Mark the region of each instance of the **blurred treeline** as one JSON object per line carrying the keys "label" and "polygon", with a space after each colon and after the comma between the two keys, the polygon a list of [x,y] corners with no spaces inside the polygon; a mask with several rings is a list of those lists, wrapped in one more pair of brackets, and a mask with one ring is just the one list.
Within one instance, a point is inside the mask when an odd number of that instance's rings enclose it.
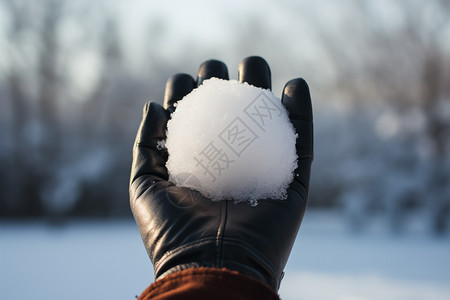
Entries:
{"label": "blurred treeline", "polygon": [[[171,1],[165,5],[150,1],[144,6],[138,1],[0,0],[0,218],[42,217],[60,220],[69,217],[113,217],[130,216],[128,201],[128,182],[132,146],[143,104],[148,100],[162,101],[166,78],[177,72],[195,74],[196,67],[206,59],[217,58],[228,64],[231,78],[235,78],[237,64],[244,56],[262,55],[271,64],[275,94],[279,95],[284,82],[300,75],[309,82],[314,102],[316,151],[311,182],[310,206],[341,210],[355,228],[360,228],[375,220],[382,220],[398,231],[422,221],[435,233],[446,232],[450,221],[450,2],[444,0],[416,1],[337,1],[318,1],[313,5],[304,1],[280,1],[275,4],[253,2],[237,12],[206,5],[196,12],[183,11],[183,2]],[[125,13],[139,3],[153,12],[141,20],[142,30],[136,33],[126,25],[135,16]],[[185,27],[197,27],[187,18],[213,23],[209,30],[180,31]]]}

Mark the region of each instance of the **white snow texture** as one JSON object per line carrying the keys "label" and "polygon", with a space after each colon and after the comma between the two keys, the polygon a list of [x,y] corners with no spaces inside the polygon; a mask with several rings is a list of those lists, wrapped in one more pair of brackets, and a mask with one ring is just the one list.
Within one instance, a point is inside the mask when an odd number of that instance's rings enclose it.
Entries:
{"label": "white snow texture", "polygon": [[167,125],[167,137],[165,145],[170,155],[166,164],[169,174],[169,179],[178,186],[194,188],[213,200],[220,200],[251,201],[268,198],[285,200],[287,188],[293,179],[293,173],[297,165],[297,156],[295,146],[297,136],[293,127],[289,120],[287,111],[281,103],[270,91],[233,80],[225,80],[213,78],[204,81],[202,85],[180,100]]}

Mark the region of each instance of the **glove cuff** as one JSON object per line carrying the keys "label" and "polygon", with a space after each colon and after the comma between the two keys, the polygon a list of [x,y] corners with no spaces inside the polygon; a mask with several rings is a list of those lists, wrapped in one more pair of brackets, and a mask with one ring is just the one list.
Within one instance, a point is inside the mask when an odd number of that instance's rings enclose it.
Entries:
{"label": "glove cuff", "polygon": [[269,286],[276,291],[279,289],[280,283],[284,273],[276,271],[277,269],[269,260],[256,250],[237,240],[224,238],[221,242],[222,251],[218,251],[217,242],[215,238],[207,238],[184,246],[166,253],[162,258],[155,263],[155,278],[158,280],[177,272],[188,269],[205,267],[210,268],[225,268],[233,270],[262,282]]}

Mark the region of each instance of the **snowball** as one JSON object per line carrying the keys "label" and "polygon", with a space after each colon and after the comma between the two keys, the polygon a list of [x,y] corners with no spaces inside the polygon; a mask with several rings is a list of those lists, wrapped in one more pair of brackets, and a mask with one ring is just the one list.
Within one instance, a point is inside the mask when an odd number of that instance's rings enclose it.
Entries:
{"label": "snowball", "polygon": [[258,199],[270,198],[275,199],[286,199],[287,188],[293,179],[293,173],[297,165],[295,143],[297,136],[286,111],[280,100],[269,91],[236,81],[213,78],[204,81],[202,85],[180,100],[167,125],[167,138],[165,143],[169,156],[166,164],[169,174],[169,180],[179,186],[195,189],[213,200],[232,199],[236,201],[250,200],[253,204]]}

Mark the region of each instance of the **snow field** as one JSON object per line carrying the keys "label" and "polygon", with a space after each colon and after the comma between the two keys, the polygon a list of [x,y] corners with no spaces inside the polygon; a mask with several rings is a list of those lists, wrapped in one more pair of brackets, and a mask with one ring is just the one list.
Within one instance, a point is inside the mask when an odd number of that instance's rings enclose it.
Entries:
{"label": "snow field", "polygon": [[[310,210],[306,214],[298,237],[288,262],[280,290],[281,298],[286,300],[303,299],[315,300],[330,299],[352,300],[357,299],[415,300],[428,299],[439,300],[450,299],[450,237],[438,238],[422,232],[413,232],[398,236],[383,229],[353,233],[336,214],[314,212]],[[53,227],[43,222],[25,223],[0,223],[0,299],[14,300],[19,299],[133,299],[153,281],[153,270],[134,221],[95,222],[91,221],[73,221],[62,227]]]}

